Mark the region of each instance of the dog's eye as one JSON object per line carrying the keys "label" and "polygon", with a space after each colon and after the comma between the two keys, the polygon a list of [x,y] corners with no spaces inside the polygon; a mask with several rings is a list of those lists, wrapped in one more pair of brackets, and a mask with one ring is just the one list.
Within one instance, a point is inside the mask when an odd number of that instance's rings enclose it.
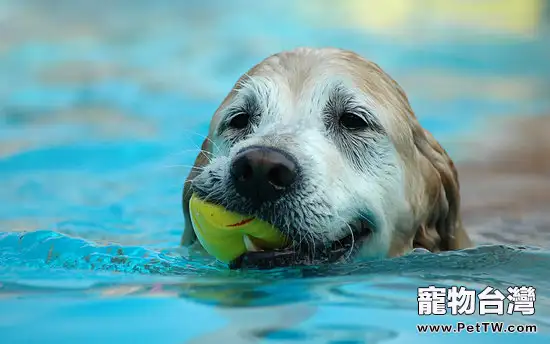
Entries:
{"label": "dog's eye", "polygon": [[345,112],[345,113],[341,115],[339,120],[341,125],[345,128],[349,130],[357,130],[364,129],[368,127],[368,124],[366,120],[360,116],[356,114],[349,112]]}
{"label": "dog's eye", "polygon": [[233,116],[229,122],[229,126],[234,129],[243,129],[247,127],[249,123],[250,117],[247,113],[243,112],[241,112]]}

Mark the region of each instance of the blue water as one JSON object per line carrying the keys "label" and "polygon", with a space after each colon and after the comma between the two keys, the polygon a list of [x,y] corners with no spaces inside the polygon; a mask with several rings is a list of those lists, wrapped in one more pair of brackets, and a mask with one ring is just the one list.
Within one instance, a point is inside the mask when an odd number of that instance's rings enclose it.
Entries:
{"label": "blue water", "polygon": [[[453,139],[482,132],[487,125],[485,120],[496,116],[539,115],[549,110],[550,50],[547,24],[540,22],[535,33],[477,32],[484,28],[428,30],[432,39],[412,40],[402,28],[391,34],[348,23],[345,16],[339,18],[327,2],[299,2],[140,1],[134,0],[103,6],[77,1],[3,1],[0,36],[0,278],[0,343],[240,343],[383,343],[438,342],[508,343],[547,343],[550,338],[550,250],[493,244],[462,252],[408,256],[379,262],[255,272],[231,272],[207,257],[190,257],[178,246],[183,224],[180,206],[180,190],[208,127],[209,118],[239,75],[271,53],[299,46],[338,46],[356,51],[376,61],[404,85],[423,125],[431,131],[456,158],[466,159]],[[417,311],[417,288],[432,284],[440,286],[462,285],[480,291],[488,285],[505,290],[509,285],[530,285],[537,288],[535,316],[418,316]],[[538,334],[418,334],[416,324],[492,321],[538,325]],[[341,1],[341,7],[352,7],[353,1]],[[435,16],[424,12],[424,22]]]}

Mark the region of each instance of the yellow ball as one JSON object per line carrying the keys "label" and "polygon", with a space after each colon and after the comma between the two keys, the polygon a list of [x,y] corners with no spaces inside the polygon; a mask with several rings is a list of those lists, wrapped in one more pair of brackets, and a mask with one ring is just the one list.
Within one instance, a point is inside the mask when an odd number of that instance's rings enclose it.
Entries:
{"label": "yellow ball", "polygon": [[248,251],[245,241],[247,236],[254,244],[264,249],[274,249],[284,247],[287,243],[287,239],[277,228],[266,222],[252,217],[230,212],[221,206],[206,202],[192,194],[189,204],[190,215],[193,227],[198,239],[207,252],[222,262],[227,263],[232,261]]}

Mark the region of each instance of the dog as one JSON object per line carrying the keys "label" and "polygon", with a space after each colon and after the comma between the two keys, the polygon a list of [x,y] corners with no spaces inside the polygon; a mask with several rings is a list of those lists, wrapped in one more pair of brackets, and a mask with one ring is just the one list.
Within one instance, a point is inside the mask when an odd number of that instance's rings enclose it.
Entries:
{"label": "dog", "polygon": [[338,258],[362,257],[368,259],[388,258],[403,255],[417,248],[435,252],[463,249],[473,245],[461,222],[459,180],[453,161],[442,146],[420,125],[402,88],[375,63],[351,51],[335,48],[303,48],[278,53],[268,57],[240,77],[213,115],[208,134],[183,187],[182,198],[185,225],[181,245],[189,246],[197,243],[190,219],[188,205],[192,193],[235,212],[250,215],[271,223],[291,239],[293,257],[312,257],[338,244],[346,249]]}

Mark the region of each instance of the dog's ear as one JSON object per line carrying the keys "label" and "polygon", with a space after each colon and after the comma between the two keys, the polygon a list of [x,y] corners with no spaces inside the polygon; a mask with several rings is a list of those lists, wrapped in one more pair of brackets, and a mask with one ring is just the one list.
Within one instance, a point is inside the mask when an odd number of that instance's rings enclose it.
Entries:
{"label": "dog's ear", "polygon": [[[406,123],[410,128],[413,139],[413,147],[408,164],[414,171],[408,181],[411,192],[409,201],[415,217],[414,222],[417,227],[413,229],[414,235],[412,245],[416,248],[423,248],[433,252],[461,249],[473,246],[463,226],[460,211],[460,189],[457,170],[449,155],[432,134],[423,128],[414,114],[404,90],[390,77],[386,75],[388,82],[397,92],[394,102],[402,105],[401,110]],[[404,145],[409,147],[409,141]]]}
{"label": "dog's ear", "polygon": [[198,154],[184,184],[182,195],[182,205],[185,223],[184,224],[184,229],[181,240],[181,244],[185,246],[192,245],[196,240],[196,236],[194,230],[193,230],[189,212],[189,202],[192,194],[191,185],[193,180],[200,172],[204,166],[208,164],[209,160],[209,154],[211,151],[210,139],[206,137],[201,146],[201,150]]}
{"label": "dog's ear", "polygon": [[419,154],[421,174],[425,187],[422,191],[424,193],[426,209],[417,213],[422,216],[413,241],[413,247],[421,247],[433,252],[459,249],[471,246],[471,243],[463,227],[460,212],[460,194],[458,176],[454,163],[445,150],[431,134],[422,128],[419,124],[415,123],[413,129],[414,143]]}

